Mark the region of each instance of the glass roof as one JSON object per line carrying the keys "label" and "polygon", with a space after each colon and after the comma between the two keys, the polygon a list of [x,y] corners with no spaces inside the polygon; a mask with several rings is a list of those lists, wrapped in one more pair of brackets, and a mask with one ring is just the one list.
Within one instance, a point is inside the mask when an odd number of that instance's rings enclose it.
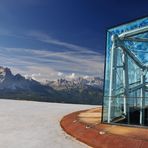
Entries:
{"label": "glass roof", "polygon": [[[137,20],[133,22],[131,22],[127,24],[121,25],[117,27],[112,28],[108,30],[108,36],[109,38],[113,35],[115,34],[119,36],[123,35],[121,34],[127,34],[125,33],[131,32],[138,29],[141,30],[143,29],[141,28],[146,28],[144,32],[133,35],[128,38],[124,40],[124,46],[128,49],[133,52],[135,56],[139,59],[139,61],[145,65],[148,65],[148,17],[145,17],[145,18]],[[108,52],[112,45],[111,39],[109,44],[108,42]]]}
{"label": "glass roof", "polygon": [[[148,126],[148,115],[144,113],[146,112],[148,107],[148,17],[144,17],[146,18],[141,19],[125,24],[111,28],[107,32],[106,60],[105,71],[104,90],[103,113],[103,121],[109,123],[113,123],[135,125],[143,125]],[[136,116],[133,114],[136,108]],[[117,119],[121,119],[120,121]]]}

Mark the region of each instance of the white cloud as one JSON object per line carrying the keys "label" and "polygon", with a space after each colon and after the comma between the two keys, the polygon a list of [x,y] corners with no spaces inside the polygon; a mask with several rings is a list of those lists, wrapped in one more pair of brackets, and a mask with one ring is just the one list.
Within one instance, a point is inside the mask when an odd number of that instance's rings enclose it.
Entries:
{"label": "white cloud", "polygon": [[82,77],[85,79],[88,79],[90,77],[87,75]]}
{"label": "white cloud", "polygon": [[59,40],[54,38],[47,34],[39,31],[28,31],[26,34],[26,36],[30,37],[34,37],[32,38],[40,41],[43,42],[50,44],[53,44],[57,46],[62,46],[72,50],[72,51],[76,51],[83,52],[90,54],[96,54],[96,52],[95,52],[90,49],[86,47],[84,47],[70,43],[62,41]]}
{"label": "white cloud", "polygon": [[43,79],[42,77],[50,79],[56,79],[56,77],[69,74],[72,73],[85,76],[86,75],[103,76],[104,57],[98,54],[90,55],[81,54],[81,51],[73,52],[75,51],[56,52],[48,50],[38,50],[34,49],[16,48],[7,48],[1,47],[0,54],[1,58],[0,59],[0,63],[5,63],[2,65],[7,66],[12,68],[14,72],[18,72],[24,75],[27,73],[30,77],[30,75],[36,73],[40,73],[41,75],[40,76],[36,76],[36,78],[41,79],[39,80]]}
{"label": "white cloud", "polygon": [[32,75],[31,73],[31,78],[35,80],[39,80],[40,78],[41,77],[42,77],[40,73],[33,73]]}
{"label": "white cloud", "polygon": [[58,72],[58,76],[60,77],[64,75],[62,72]]}
{"label": "white cloud", "polygon": [[76,78],[76,74],[75,73],[71,73],[71,74],[66,76],[67,79],[75,79]]}
{"label": "white cloud", "polygon": [[[86,70],[90,72],[91,70],[96,71],[96,70],[99,71],[99,75],[103,76],[104,60],[104,55],[100,53],[91,50],[91,49],[77,45],[61,41],[53,38],[47,34],[37,31],[31,31],[26,34],[38,40],[46,43],[53,44],[57,46],[68,48],[69,49],[65,52],[53,52],[52,55],[56,56],[57,58],[62,59],[73,62],[74,63],[77,63],[77,68],[81,65],[86,68],[84,69]],[[49,54],[47,54],[48,53],[44,51],[41,53],[45,55],[43,56],[47,56],[51,55],[51,51]],[[75,65],[73,64],[73,68],[75,68]],[[82,68],[83,71],[84,68]],[[40,52],[39,54],[41,54]]]}
{"label": "white cloud", "polygon": [[58,51],[54,51],[49,49],[40,49],[40,50],[28,48],[12,48],[0,47],[0,63],[4,63],[2,65],[10,67],[13,71],[15,73],[20,73],[25,76],[28,75],[29,77],[33,77],[34,79],[38,79],[39,81],[43,81],[46,79],[55,79],[58,77],[67,77],[72,78],[80,75],[86,77],[86,75],[89,76],[98,76],[103,77],[104,59],[104,55],[101,54],[97,52],[93,51],[88,48],[61,41],[54,39],[46,34],[38,32],[30,32],[24,37],[30,39],[31,37],[36,40],[42,41],[42,42],[55,45],[55,46],[64,47],[64,51],[60,51],[60,47]]}

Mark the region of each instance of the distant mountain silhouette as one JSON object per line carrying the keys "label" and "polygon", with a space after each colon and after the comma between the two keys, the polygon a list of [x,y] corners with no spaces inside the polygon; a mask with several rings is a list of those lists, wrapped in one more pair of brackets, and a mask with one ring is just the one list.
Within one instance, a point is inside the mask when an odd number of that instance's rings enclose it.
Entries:
{"label": "distant mountain silhouette", "polygon": [[46,84],[41,84],[41,83],[32,79],[27,79],[21,75],[19,74],[13,75],[10,69],[8,68],[0,67],[0,98],[14,99],[27,100],[41,101],[52,102],[74,103],[85,104],[100,104],[102,101],[102,90],[103,82],[102,80],[98,78],[88,79],[79,78],[74,80],[74,79],[70,81],[64,79],[60,79],[56,81],[49,81],[48,80]]}

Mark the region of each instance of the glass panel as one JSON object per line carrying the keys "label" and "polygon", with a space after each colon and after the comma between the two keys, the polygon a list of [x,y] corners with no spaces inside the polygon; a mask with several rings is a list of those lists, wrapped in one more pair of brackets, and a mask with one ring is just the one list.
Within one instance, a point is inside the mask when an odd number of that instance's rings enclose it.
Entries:
{"label": "glass panel", "polygon": [[148,17],[141,19],[134,22],[116,27],[108,30],[107,35],[106,58],[105,80],[104,93],[103,116],[103,121],[105,122],[112,123],[136,125],[143,125],[147,126],[148,124],[148,65]]}

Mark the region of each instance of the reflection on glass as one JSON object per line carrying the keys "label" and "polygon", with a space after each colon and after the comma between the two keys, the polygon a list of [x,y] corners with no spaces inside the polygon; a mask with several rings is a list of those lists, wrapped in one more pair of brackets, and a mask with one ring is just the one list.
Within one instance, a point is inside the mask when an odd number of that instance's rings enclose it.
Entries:
{"label": "reflection on glass", "polygon": [[107,35],[106,63],[105,76],[104,100],[103,109],[103,122],[123,124],[148,126],[148,17],[141,19],[134,22],[116,27],[108,30]]}

